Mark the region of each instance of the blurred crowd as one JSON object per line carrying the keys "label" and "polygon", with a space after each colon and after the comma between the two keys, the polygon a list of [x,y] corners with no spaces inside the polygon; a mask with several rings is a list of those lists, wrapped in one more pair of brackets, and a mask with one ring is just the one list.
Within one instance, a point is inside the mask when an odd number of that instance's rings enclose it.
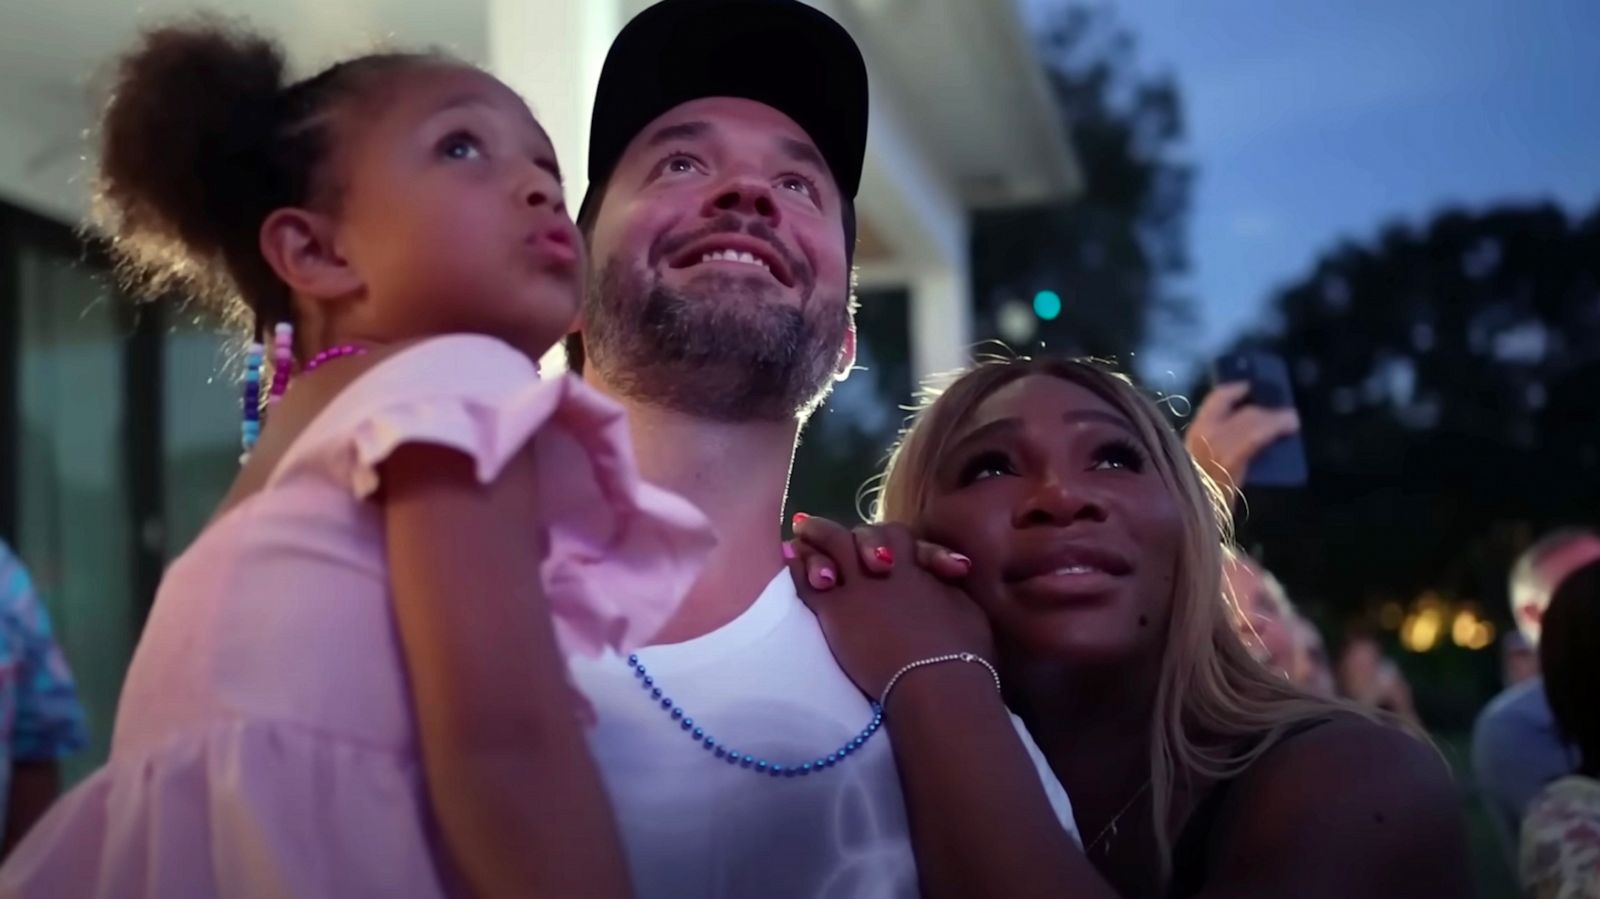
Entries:
{"label": "blurred crowd", "polygon": [[[1600,858],[1600,792],[1594,760],[1600,753],[1600,705],[1594,694],[1600,682],[1600,534],[1580,527],[1551,531],[1526,548],[1508,573],[1509,610],[1517,628],[1500,640],[1503,692],[1481,711],[1472,735],[1471,771],[1512,868],[1519,871],[1529,897],[1597,896],[1596,860]],[[1228,560],[1226,584],[1237,606],[1240,635],[1262,663],[1308,691],[1327,696],[1338,695],[1389,714],[1424,733],[1406,678],[1375,636],[1358,630],[1344,636],[1336,665],[1330,664],[1325,641],[1316,624],[1296,609],[1283,585],[1264,566],[1241,551]],[[1223,384],[1202,402],[1186,435],[1187,448],[1221,485],[1243,484],[1252,457],[1262,448],[1297,429],[1294,413],[1240,404],[1242,391]]]}

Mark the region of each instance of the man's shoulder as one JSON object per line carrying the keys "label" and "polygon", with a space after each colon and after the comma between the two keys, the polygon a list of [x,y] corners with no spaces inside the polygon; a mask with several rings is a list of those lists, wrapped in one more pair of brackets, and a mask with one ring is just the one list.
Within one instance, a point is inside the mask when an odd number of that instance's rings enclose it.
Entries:
{"label": "man's shoulder", "polygon": [[1509,688],[1494,699],[1479,716],[1474,726],[1471,746],[1472,760],[1480,782],[1490,782],[1509,777],[1519,777],[1521,772],[1533,767],[1540,767],[1543,759],[1553,766],[1566,755],[1544,692],[1541,679],[1534,679]]}
{"label": "man's shoulder", "polygon": [[[796,642],[805,643],[804,636],[815,630],[816,641],[822,641],[819,625],[800,598],[787,568],[781,570],[729,620],[710,630],[683,641],[649,648],[657,663],[665,661],[664,657],[685,659],[769,651],[775,642],[792,649]],[[795,638],[797,630],[802,638]]]}
{"label": "man's shoulder", "polygon": [[1533,678],[1506,689],[1492,700],[1479,715],[1475,730],[1482,733],[1521,728],[1529,726],[1544,727],[1549,725],[1553,719],[1541,678]]}
{"label": "man's shoulder", "polygon": [[773,577],[756,597],[747,613],[754,612],[760,617],[792,627],[797,623],[805,623],[815,620],[801,598],[793,576],[788,569],[784,567]]}

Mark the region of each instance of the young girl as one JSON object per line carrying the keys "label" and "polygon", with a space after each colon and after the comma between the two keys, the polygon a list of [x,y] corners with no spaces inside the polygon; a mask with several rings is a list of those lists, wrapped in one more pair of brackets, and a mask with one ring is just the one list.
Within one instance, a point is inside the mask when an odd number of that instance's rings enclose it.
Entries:
{"label": "young girl", "polygon": [[603,896],[629,891],[617,834],[566,680],[564,653],[638,646],[670,615],[711,542],[701,516],[684,501],[639,482],[617,410],[573,379],[539,384],[534,359],[569,329],[582,290],[582,246],[565,208],[553,149],[523,101],[482,71],[432,55],[366,55],[286,87],[281,54],[269,41],[209,20],[149,32],[125,59],[102,126],[101,185],[113,249],[140,285],[220,304],[272,342],[247,355],[241,473],[209,526],[166,575],[127,678],[109,764],[65,797],[0,872],[4,895],[200,897]]}

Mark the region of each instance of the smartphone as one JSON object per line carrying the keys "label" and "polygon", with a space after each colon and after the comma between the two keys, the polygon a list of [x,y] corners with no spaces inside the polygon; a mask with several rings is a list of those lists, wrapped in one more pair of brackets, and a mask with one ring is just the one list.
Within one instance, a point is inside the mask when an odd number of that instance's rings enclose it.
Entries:
{"label": "smartphone", "polygon": [[[1247,351],[1223,356],[1217,360],[1214,367],[1215,383],[1247,382],[1250,390],[1243,402],[1267,408],[1291,408],[1295,406],[1287,362],[1280,356],[1262,351]],[[1300,487],[1308,483],[1309,473],[1304,444],[1299,433],[1281,438],[1263,449],[1251,462],[1242,486],[1277,487]]]}

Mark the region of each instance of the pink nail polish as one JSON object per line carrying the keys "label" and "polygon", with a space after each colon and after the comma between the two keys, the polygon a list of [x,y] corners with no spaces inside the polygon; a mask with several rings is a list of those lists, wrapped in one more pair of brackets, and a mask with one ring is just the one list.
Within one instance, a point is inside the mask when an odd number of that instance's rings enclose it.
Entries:
{"label": "pink nail polish", "polygon": [[792,544],[788,542],[784,542],[781,546],[782,557],[786,560],[791,561],[796,558],[796,552]]}
{"label": "pink nail polish", "polygon": [[950,553],[950,558],[965,568],[970,569],[972,565],[970,558],[958,553]]}
{"label": "pink nail polish", "polygon": [[891,549],[885,546],[878,546],[873,551],[874,558],[882,564],[892,566],[894,562],[894,555]]}
{"label": "pink nail polish", "polygon": [[820,583],[817,586],[824,588],[833,586],[836,580],[834,573],[829,568],[824,568],[817,571],[816,575],[817,579]]}

